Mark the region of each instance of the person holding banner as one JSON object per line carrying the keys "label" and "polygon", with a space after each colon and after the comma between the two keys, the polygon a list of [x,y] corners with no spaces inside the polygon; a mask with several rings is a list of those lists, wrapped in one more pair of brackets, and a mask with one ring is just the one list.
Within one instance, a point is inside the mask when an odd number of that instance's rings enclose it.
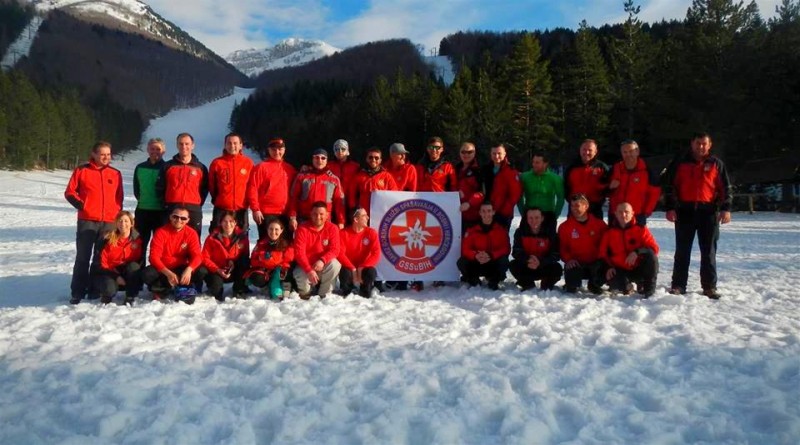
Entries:
{"label": "person holding banner", "polygon": [[407,156],[409,153],[402,143],[393,143],[389,148],[390,157],[384,164],[384,168],[394,177],[398,191],[410,191],[412,192],[417,190],[417,172],[415,166],[407,162]]}
{"label": "person holding banner", "polygon": [[489,289],[498,291],[500,282],[504,280],[509,266],[508,257],[510,250],[510,242],[507,229],[500,223],[495,221],[495,212],[490,202],[486,202],[480,205],[479,214],[482,221],[468,229],[464,236],[461,249],[462,257],[458,260],[457,265],[462,274],[462,280],[471,286],[479,286],[481,276],[486,277]]}
{"label": "person holding banner", "polygon": [[559,262],[559,240],[555,233],[548,229],[544,222],[544,216],[541,209],[535,207],[527,209],[524,216],[525,220],[515,232],[510,268],[512,275],[516,278],[518,286],[524,291],[534,288],[536,280],[541,280],[540,286],[542,290],[552,290],[561,277],[563,269]]}
{"label": "person holding banner", "polygon": [[340,231],[341,247],[338,259],[342,266],[339,275],[341,294],[346,296],[355,291],[355,286],[359,285],[358,294],[365,298],[371,298],[375,287],[375,281],[377,277],[376,267],[380,258],[380,246],[378,238],[378,232],[369,226],[369,216],[365,209],[359,208],[354,211],[352,225]]}
{"label": "person holding banner", "polygon": [[346,201],[351,213],[357,208],[362,208],[369,212],[371,195],[373,191],[383,190],[394,191],[398,190],[397,185],[392,175],[383,168],[381,163],[382,155],[381,150],[375,146],[367,150],[366,157],[366,167],[362,169],[351,183]]}
{"label": "person holding banner", "polygon": [[328,221],[328,211],[326,202],[318,201],[313,204],[310,215],[310,220],[301,224],[296,231],[294,239],[295,258],[297,266],[293,271],[300,299],[310,299],[313,285],[318,288],[317,294],[323,298],[331,291],[340,271],[341,265],[337,259],[340,251],[340,239],[339,228]]}

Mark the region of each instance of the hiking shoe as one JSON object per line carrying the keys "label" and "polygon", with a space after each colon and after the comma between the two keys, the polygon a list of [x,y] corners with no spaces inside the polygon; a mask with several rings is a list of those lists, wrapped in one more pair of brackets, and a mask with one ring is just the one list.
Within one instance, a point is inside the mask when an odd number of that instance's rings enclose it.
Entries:
{"label": "hiking shoe", "polygon": [[75,305],[79,304],[82,299],[82,297],[78,295],[72,295],[69,302],[70,304]]}
{"label": "hiking shoe", "polygon": [[487,285],[490,290],[495,291],[499,290],[499,283],[495,281],[489,281]]}
{"label": "hiking shoe", "polygon": [[710,299],[716,300],[720,299],[721,295],[718,293],[716,289],[712,288],[707,288],[709,289],[704,289],[703,294],[704,295],[708,297]]}
{"label": "hiking shoe", "polygon": [[420,281],[416,281],[412,283],[411,283],[409,287],[412,290],[419,292],[423,290],[424,288],[424,286],[422,282]]}
{"label": "hiking shoe", "polygon": [[136,297],[134,296],[126,296],[124,300],[124,304],[129,306],[133,306]]}
{"label": "hiking shoe", "polygon": [[669,294],[676,295],[683,295],[686,293],[685,288],[684,288],[677,286],[673,286],[668,292]]}
{"label": "hiking shoe", "polygon": [[602,286],[599,286],[590,284],[589,286],[588,284],[588,290],[593,294],[598,295],[602,294],[603,290],[602,291]]}
{"label": "hiking shoe", "polygon": [[432,286],[436,288],[445,286],[445,282],[443,281],[434,281]]}
{"label": "hiking shoe", "polygon": [[110,304],[112,301],[112,297],[110,296],[104,296],[100,298],[100,303],[104,305]]}

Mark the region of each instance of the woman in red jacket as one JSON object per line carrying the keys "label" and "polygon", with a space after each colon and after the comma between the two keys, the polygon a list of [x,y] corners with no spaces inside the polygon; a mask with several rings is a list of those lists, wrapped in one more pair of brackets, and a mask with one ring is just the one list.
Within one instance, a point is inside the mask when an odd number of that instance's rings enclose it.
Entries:
{"label": "woman in red jacket", "polygon": [[376,267],[380,258],[380,249],[377,230],[368,227],[369,216],[366,210],[358,207],[353,214],[352,225],[340,231],[341,248],[337,257],[341,265],[339,276],[341,295],[346,296],[355,291],[356,285],[359,285],[358,294],[365,298],[370,298],[373,294],[377,274]]}
{"label": "woman in red jacket", "polygon": [[246,285],[244,275],[248,268],[249,241],[246,233],[237,227],[236,213],[232,211],[222,211],[217,222],[217,226],[206,239],[203,246],[203,265],[208,271],[205,280],[209,293],[220,302],[224,301],[223,292],[225,283],[233,282],[233,293],[235,298],[243,298],[249,291]]}
{"label": "woman in red jacket", "polygon": [[267,226],[266,232],[267,236],[260,240],[253,251],[250,262],[250,268],[244,276],[249,282],[260,289],[269,286],[269,294],[272,299],[277,299],[283,296],[283,289],[282,282],[286,279],[294,257],[294,250],[290,242],[284,237],[285,227],[279,219],[273,219]]}
{"label": "woman in red jacket", "polygon": [[94,292],[100,296],[101,303],[108,304],[119,289],[123,286],[126,292],[125,303],[132,305],[141,287],[141,276],[140,263],[142,255],[142,243],[134,227],[134,217],[129,211],[120,211],[115,218],[115,230],[108,232],[101,241],[98,248],[99,255],[95,256],[96,261],[92,268],[91,281]]}

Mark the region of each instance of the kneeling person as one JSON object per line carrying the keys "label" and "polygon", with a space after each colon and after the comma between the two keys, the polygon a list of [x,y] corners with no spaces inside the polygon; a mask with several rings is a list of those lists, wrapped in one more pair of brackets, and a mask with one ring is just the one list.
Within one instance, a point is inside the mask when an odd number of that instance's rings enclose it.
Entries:
{"label": "kneeling person", "polygon": [[125,287],[125,304],[133,304],[141,286],[141,275],[140,262],[143,250],[143,243],[134,227],[134,217],[129,211],[121,211],[115,218],[116,229],[106,234],[99,244],[99,261],[92,266],[91,281],[93,292],[100,297],[102,304],[109,304],[120,287]]}
{"label": "kneeling person", "polygon": [[508,268],[508,256],[510,252],[510,243],[507,228],[494,220],[495,213],[491,203],[487,202],[480,205],[479,212],[481,222],[471,227],[466,231],[462,244],[461,257],[458,261],[457,265],[462,275],[462,281],[466,282],[471,286],[476,286],[480,284],[480,277],[485,276],[488,282],[488,287],[493,290],[499,289],[499,283],[505,279]]}
{"label": "kneeling person", "polygon": [[559,226],[558,231],[561,259],[564,263],[565,292],[575,293],[582,284],[583,279],[588,279],[588,290],[595,294],[600,294],[605,280],[605,262],[599,258],[600,244],[603,236],[607,229],[605,222],[588,212],[590,204],[586,196],[579,193],[570,197],[570,216]]}
{"label": "kneeling person", "polygon": [[606,276],[610,289],[627,293],[632,290],[631,283],[637,282],[637,291],[647,297],[652,296],[655,290],[658,270],[658,260],[657,256],[659,248],[648,227],[636,225],[632,206],[624,201],[618,205],[615,211],[616,223],[611,225],[603,237],[600,247],[600,257],[605,260],[609,267]]}
{"label": "kneeling person", "polygon": [[376,267],[380,257],[380,249],[377,230],[368,227],[369,216],[364,208],[357,208],[354,213],[352,224],[340,232],[341,248],[338,259],[341,264],[341,269],[339,276],[342,295],[347,296],[355,290],[355,286],[359,284],[359,295],[365,298],[371,298],[377,275]]}
{"label": "kneeling person", "polygon": [[223,293],[224,289],[224,283],[233,282],[233,295],[238,298],[245,296],[249,290],[246,285],[244,275],[248,268],[249,244],[247,233],[238,227],[237,212],[226,210],[218,212],[219,216],[214,228],[205,241],[203,247],[203,264],[209,273],[204,277],[209,292],[218,301],[224,301]]}
{"label": "kneeling person", "polygon": [[323,297],[330,293],[342,266],[337,259],[340,249],[340,236],[338,227],[328,221],[328,211],[326,202],[319,201],[312,204],[310,220],[301,224],[295,234],[294,245],[297,266],[293,272],[300,298],[308,299],[312,291],[312,286],[318,286],[318,295]]}
{"label": "kneeling person", "polygon": [[515,232],[512,253],[513,260],[510,265],[510,269],[518,284],[523,291],[534,288],[536,280],[541,280],[540,284],[541,290],[552,290],[561,277],[563,267],[558,263],[559,257],[558,237],[549,229],[549,224],[544,224],[545,220],[543,212],[537,206],[525,210],[525,220]]}
{"label": "kneeling person", "polygon": [[273,299],[280,299],[283,295],[283,284],[287,277],[288,272],[294,259],[294,249],[285,237],[285,228],[280,219],[275,218],[267,224],[266,236],[257,243],[250,260],[250,268],[244,277],[260,290],[269,286],[269,296]]}

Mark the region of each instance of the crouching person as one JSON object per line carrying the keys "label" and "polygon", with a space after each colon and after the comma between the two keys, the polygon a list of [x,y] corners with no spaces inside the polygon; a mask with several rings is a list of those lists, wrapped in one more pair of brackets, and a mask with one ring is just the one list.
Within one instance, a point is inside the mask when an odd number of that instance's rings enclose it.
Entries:
{"label": "crouching person", "polygon": [[312,292],[312,286],[317,287],[317,293],[321,298],[330,293],[342,267],[337,259],[340,249],[340,239],[339,228],[328,221],[327,203],[318,200],[312,205],[310,220],[301,224],[295,234],[294,243],[296,266],[293,272],[299,295],[302,299],[308,299]]}
{"label": "crouching person", "polygon": [[354,292],[357,284],[359,295],[365,298],[370,298],[373,293],[377,276],[376,267],[380,258],[380,249],[377,230],[368,227],[369,216],[364,208],[356,208],[351,225],[340,232],[340,238],[341,244],[338,259],[341,265],[339,276],[341,295],[346,296]]}
{"label": "crouching person", "polygon": [[490,289],[499,290],[499,283],[504,280],[509,267],[508,258],[510,251],[510,243],[507,228],[494,220],[495,213],[491,203],[485,202],[480,206],[479,211],[481,222],[471,227],[466,231],[462,244],[461,258],[457,261],[457,265],[462,275],[462,280],[472,286],[479,286],[481,276],[486,277]]}
{"label": "crouching person", "polygon": [[223,210],[218,212],[219,216],[215,227],[206,239],[203,246],[203,266],[209,271],[204,278],[209,292],[219,302],[223,302],[224,283],[233,283],[233,294],[235,298],[243,298],[249,291],[245,281],[244,274],[248,270],[249,240],[246,232],[239,228],[236,217],[236,212]]}
{"label": "crouching person", "polygon": [[533,207],[525,211],[524,220],[514,234],[514,239],[510,269],[517,282],[518,286],[524,291],[535,287],[535,281],[541,280],[540,284],[541,290],[552,290],[561,277],[563,267],[558,263],[559,257],[558,239],[552,231],[548,230],[549,224],[545,225],[543,212],[539,208]]}
{"label": "crouching person", "polygon": [[150,265],[144,269],[143,280],[148,286],[155,300],[159,300],[168,293],[172,293],[175,297],[188,304],[193,304],[197,289],[201,289],[207,271],[202,265],[202,255],[198,232],[191,228],[186,229],[190,218],[188,209],[181,207],[176,207],[171,211],[168,223],[156,230],[151,243],[149,261]]}
{"label": "crouching person", "polygon": [[142,242],[137,231],[133,229],[135,219],[129,211],[120,211],[115,218],[115,229],[107,233],[101,241],[98,247],[99,255],[94,256],[96,261],[92,268],[91,281],[93,292],[100,297],[101,303],[106,304],[110,303],[113,297],[120,288],[125,288],[125,304],[132,305],[141,287],[141,273],[140,264],[143,248]]}
{"label": "crouching person", "polygon": [[606,276],[610,289],[628,294],[633,290],[632,283],[637,283],[637,291],[646,298],[652,296],[655,290],[658,270],[658,261],[657,256],[659,248],[647,226],[637,226],[631,204],[623,202],[618,205],[615,211],[615,224],[611,225],[604,235],[600,247],[600,256],[608,265]]}
{"label": "crouching person", "polygon": [[587,197],[583,194],[574,194],[570,199],[570,217],[559,226],[558,233],[560,248],[560,257],[564,264],[565,291],[569,293],[575,293],[581,285],[584,279],[588,279],[588,290],[595,294],[600,294],[605,280],[606,263],[599,258],[600,244],[603,236],[607,229],[605,222],[588,212],[589,204]]}
{"label": "crouching person", "polygon": [[288,272],[294,259],[294,249],[284,235],[285,231],[283,223],[277,218],[269,222],[266,229],[266,236],[257,243],[250,260],[250,268],[245,275],[246,279],[253,285],[260,289],[267,287],[269,296],[273,299],[280,299],[283,295],[283,284],[287,277]]}

